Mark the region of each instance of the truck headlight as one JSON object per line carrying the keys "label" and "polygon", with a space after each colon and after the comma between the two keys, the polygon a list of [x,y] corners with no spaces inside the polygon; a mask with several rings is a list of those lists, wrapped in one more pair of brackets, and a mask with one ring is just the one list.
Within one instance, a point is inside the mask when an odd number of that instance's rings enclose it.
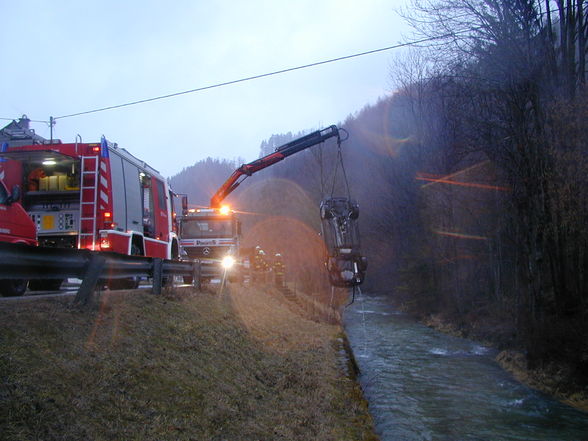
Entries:
{"label": "truck headlight", "polygon": [[224,269],[229,269],[233,267],[235,263],[235,259],[232,256],[228,255],[223,258],[221,263]]}

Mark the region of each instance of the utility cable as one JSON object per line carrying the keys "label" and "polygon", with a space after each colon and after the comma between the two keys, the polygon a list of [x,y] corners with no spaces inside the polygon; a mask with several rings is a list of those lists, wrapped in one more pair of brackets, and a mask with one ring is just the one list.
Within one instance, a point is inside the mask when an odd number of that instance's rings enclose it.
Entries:
{"label": "utility cable", "polygon": [[[417,40],[401,43],[394,45],[344,56],[279,70],[257,75],[242,78],[192,89],[149,98],[134,101],[75,113],[52,117],[50,121],[38,121],[30,120],[33,122],[40,122],[50,124],[54,124],[56,120],[105,111],[174,97],[203,91],[267,77],[336,62],[381,52],[387,51],[404,47],[413,46],[437,40],[441,40],[478,30],[482,27],[475,27],[475,28],[452,32],[441,35],[428,37]],[[0,120],[13,120],[13,118],[0,118]]]}
{"label": "utility cable", "polygon": [[318,66],[372,54],[415,45],[446,38],[459,34],[472,31],[470,29],[458,32],[453,32],[438,36],[429,37],[372,50],[357,53],[298,66],[287,68],[266,73],[214,84],[188,90],[120,104],[74,113],[54,117],[53,120],[61,119],[95,113],[160,100],[174,97],[203,91],[267,77],[294,71]]}

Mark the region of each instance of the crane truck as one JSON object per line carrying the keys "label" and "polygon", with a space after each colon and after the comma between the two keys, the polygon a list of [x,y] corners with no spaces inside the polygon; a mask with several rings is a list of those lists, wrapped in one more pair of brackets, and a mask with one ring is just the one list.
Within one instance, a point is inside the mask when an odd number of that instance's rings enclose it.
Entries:
{"label": "crane truck", "polygon": [[[222,203],[246,178],[292,155],[335,137],[340,141],[339,129],[334,125],[315,131],[276,148],[274,152],[237,168],[210,199],[210,208],[187,210],[187,200],[183,201],[184,210],[179,222],[180,226],[181,246],[189,258],[198,259],[204,264],[214,266],[218,277],[228,270],[234,278],[238,278],[238,265],[234,265],[241,260],[239,245],[241,227],[237,215]],[[360,258],[357,244],[352,251],[347,252],[351,245],[348,239],[355,236],[346,235],[346,240],[326,244],[329,249],[328,265],[331,283],[337,286],[351,286],[363,282],[363,272],[360,276],[360,271],[365,271],[365,258],[358,264],[344,264],[345,268],[338,268],[346,260]],[[342,236],[334,233],[324,236],[328,239]],[[358,216],[348,217],[347,225],[353,222]],[[326,222],[327,227],[337,227],[338,223]],[[330,218],[337,217],[333,210],[329,210],[328,215],[333,214]],[[338,250],[344,245],[342,253]]]}
{"label": "crane truck", "polygon": [[[202,281],[220,278],[227,273],[231,281],[236,281],[239,276],[239,269],[235,264],[240,258],[240,245],[241,225],[236,213],[227,206],[216,208],[208,208],[188,209],[185,195],[182,201],[183,208],[182,215],[179,219],[180,231],[180,244],[183,252],[188,259],[200,261],[201,267]],[[185,283],[191,283],[190,278],[185,278]]]}

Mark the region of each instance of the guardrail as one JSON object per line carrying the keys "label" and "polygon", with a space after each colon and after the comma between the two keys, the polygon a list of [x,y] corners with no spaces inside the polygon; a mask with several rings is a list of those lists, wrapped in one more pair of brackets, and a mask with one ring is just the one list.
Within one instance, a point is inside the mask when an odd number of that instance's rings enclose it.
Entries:
{"label": "guardrail", "polygon": [[134,277],[151,277],[153,281],[153,290],[154,294],[160,294],[164,280],[168,280],[175,275],[189,277],[199,289],[201,278],[207,275],[202,273],[200,262],[176,261],[139,256],[131,256],[108,252],[97,252],[88,250],[35,247],[22,244],[13,244],[0,242],[0,279],[62,279],[70,277],[82,279],[82,283],[73,302],[86,305],[100,280],[119,279]]}

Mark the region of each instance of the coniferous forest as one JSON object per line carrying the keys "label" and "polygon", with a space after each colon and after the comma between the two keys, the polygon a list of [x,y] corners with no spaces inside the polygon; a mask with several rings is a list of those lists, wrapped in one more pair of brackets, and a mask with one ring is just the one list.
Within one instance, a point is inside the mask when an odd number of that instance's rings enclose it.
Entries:
{"label": "coniferous forest", "polygon": [[[320,200],[327,195],[347,196],[342,173],[348,177],[351,196],[359,202],[362,248],[370,263],[363,291],[388,293],[409,311],[421,316],[440,315],[466,329],[485,328],[485,337],[503,347],[515,347],[523,350],[531,367],[557,362],[566,365],[584,385],[588,382],[588,105],[586,83],[586,53],[588,49],[587,7],[583,0],[555,1],[517,0],[417,0],[406,16],[423,44],[401,56],[391,69],[396,91],[337,124],[350,134],[342,146],[344,169],[337,161],[337,145],[332,141],[302,152],[248,179],[228,200],[244,213],[244,243],[284,254],[290,277],[306,290],[328,299],[318,209]],[[192,202],[203,204],[238,164],[208,159],[170,179],[175,191],[188,193]],[[275,134],[262,143],[260,156],[301,134]]]}

